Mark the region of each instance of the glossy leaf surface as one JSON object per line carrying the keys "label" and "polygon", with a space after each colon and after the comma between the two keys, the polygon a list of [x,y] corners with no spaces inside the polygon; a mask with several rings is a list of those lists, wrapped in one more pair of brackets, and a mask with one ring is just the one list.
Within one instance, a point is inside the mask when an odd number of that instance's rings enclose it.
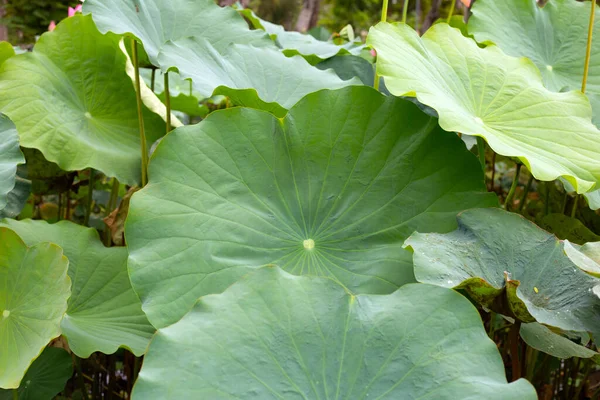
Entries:
{"label": "glossy leaf surface", "polygon": [[19,139],[17,131],[13,123],[5,116],[0,113],[0,212],[7,206],[9,193],[14,189],[17,170],[17,165],[25,163],[25,159],[19,147]]}

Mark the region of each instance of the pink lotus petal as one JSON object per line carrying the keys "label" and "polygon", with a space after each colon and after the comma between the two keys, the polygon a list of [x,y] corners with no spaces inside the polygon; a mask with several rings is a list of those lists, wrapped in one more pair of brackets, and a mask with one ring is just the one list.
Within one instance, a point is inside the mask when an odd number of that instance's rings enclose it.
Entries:
{"label": "pink lotus petal", "polygon": [[70,7],[68,7],[68,17],[71,17],[75,15],[76,11],[74,8]]}
{"label": "pink lotus petal", "polygon": [[371,48],[370,53],[373,57],[376,57],[377,55],[377,53],[375,49],[372,49]]}
{"label": "pink lotus petal", "polygon": [[48,31],[52,31],[56,28],[56,24],[54,20],[52,20],[48,27]]}
{"label": "pink lotus petal", "polygon": [[78,4],[75,8],[75,12],[82,12],[82,4]]}

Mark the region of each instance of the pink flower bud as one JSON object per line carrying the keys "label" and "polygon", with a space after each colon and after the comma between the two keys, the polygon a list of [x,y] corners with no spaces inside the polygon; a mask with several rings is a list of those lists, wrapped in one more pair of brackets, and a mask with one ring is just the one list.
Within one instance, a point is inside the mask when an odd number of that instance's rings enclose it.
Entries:
{"label": "pink flower bud", "polygon": [[377,55],[377,53],[375,49],[372,49],[371,48],[370,53],[373,57],[376,57]]}
{"label": "pink flower bud", "polygon": [[48,27],[48,31],[52,31],[56,28],[56,24],[54,20],[52,20]]}
{"label": "pink flower bud", "polygon": [[69,7],[68,8],[68,17],[70,17],[74,16],[77,12],[81,12],[82,10],[82,4],[78,4],[75,8]]}

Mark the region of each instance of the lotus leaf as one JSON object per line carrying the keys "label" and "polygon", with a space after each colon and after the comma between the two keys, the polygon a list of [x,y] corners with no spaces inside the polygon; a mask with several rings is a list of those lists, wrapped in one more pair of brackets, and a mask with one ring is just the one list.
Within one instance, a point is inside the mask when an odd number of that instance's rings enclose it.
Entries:
{"label": "lotus leaf", "polygon": [[198,125],[184,127],[171,132],[156,149],[149,166],[149,184],[132,197],[125,233],[130,253],[129,268],[133,287],[140,296],[145,311],[154,326],[163,327],[180,319],[201,295],[220,292],[251,269],[273,262],[294,274],[314,274],[330,276],[356,293],[390,293],[403,284],[414,280],[409,254],[402,249],[402,242],[415,230],[444,232],[456,228],[455,215],[464,209],[497,205],[497,196],[486,192],[478,162],[455,134],[443,132],[434,120],[408,101],[385,96],[363,85],[335,91],[322,91],[306,96],[281,120],[263,111],[237,108],[214,112]]}
{"label": "lotus leaf", "polygon": [[25,159],[19,147],[19,139],[17,131],[13,123],[5,116],[0,113],[0,213],[7,205],[8,200],[7,198],[10,192],[14,189],[17,170],[17,165],[25,163]]}
{"label": "lotus leaf", "polygon": [[554,236],[544,231],[519,215],[496,209],[476,209],[462,212],[458,218],[458,230],[447,234],[416,233],[404,243],[414,250],[415,275],[418,281],[450,288],[464,289],[479,303],[492,308],[499,307],[499,303],[506,301],[509,306],[496,310],[504,314],[512,313],[517,318],[525,322],[538,322],[565,330],[590,332],[600,335],[600,299],[591,291],[600,281],[582,271],[564,254],[561,242]]}
{"label": "lotus leaf", "polygon": [[197,398],[224,399],[405,399],[537,399],[534,388],[523,379],[507,384],[501,358],[495,345],[486,335],[478,313],[466,298],[450,290],[423,284],[409,284],[388,295],[352,295],[334,281],[320,277],[296,277],[274,267],[266,267],[242,279],[222,294],[202,297],[190,313],[173,325],[158,331],[151,344],[133,392],[133,399],[158,398],[162,399]]}
{"label": "lotus leaf", "polygon": [[[141,167],[140,143],[134,86],[125,71],[126,57],[119,48],[119,38],[115,35],[100,35],[90,16],[77,15],[60,22],[55,30],[44,34],[36,44],[33,52],[15,56],[4,62],[0,67],[0,110],[12,119],[17,128],[22,146],[39,149],[49,161],[56,162],[63,170],[78,170],[90,167],[97,169],[109,176],[117,177],[121,182],[132,184],[139,182]],[[146,130],[149,145],[165,132],[165,126],[161,118],[144,107]]]}
{"label": "lotus leaf", "polygon": [[70,280],[67,274],[68,262],[60,247],[49,243],[43,243],[28,247],[15,232],[0,226],[0,347],[0,388],[9,389],[18,388],[23,377],[33,360],[37,358],[50,340],[60,335],[60,322],[67,308],[67,300],[70,295]]}
{"label": "lotus leaf", "polygon": [[538,69],[527,59],[508,57],[496,45],[480,49],[472,39],[462,36],[459,30],[442,23],[433,25],[421,38],[411,27],[401,24],[380,23],[369,31],[368,43],[376,48],[378,55],[377,69],[391,94],[416,96],[421,102],[435,109],[439,114],[441,127],[446,130],[483,137],[497,154],[519,158],[538,180],[549,181],[563,176],[580,194],[593,189],[600,178],[600,132],[591,122],[592,111],[587,98],[580,92],[555,93],[544,88]]}
{"label": "lotus leaf", "polygon": [[41,221],[26,220],[20,221],[5,219],[0,222],[0,227],[4,226],[15,231],[29,246],[51,240],[62,247],[69,260],[69,273],[72,283],[72,294],[69,300],[66,314],[61,323],[62,333],[67,339],[71,350],[80,357],[87,358],[92,353],[97,351],[107,354],[113,353],[120,347],[126,347],[139,356],[144,353],[154,330],[142,311],[140,301],[131,286],[127,271],[127,250],[123,247],[106,248],[101,242],[95,229],[86,228],[67,221],[51,224]]}

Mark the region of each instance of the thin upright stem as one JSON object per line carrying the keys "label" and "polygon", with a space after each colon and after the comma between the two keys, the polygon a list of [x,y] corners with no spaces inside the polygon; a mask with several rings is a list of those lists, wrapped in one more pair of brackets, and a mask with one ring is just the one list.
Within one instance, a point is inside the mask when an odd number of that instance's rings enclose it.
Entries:
{"label": "thin upright stem", "polygon": [[16,389],[13,389],[13,400],[18,400],[18,389],[14,388]]}
{"label": "thin upright stem", "polygon": [[575,218],[578,206],[579,194],[576,193],[575,196],[571,212],[571,217],[574,218]]}
{"label": "thin upright stem", "polygon": [[524,191],[519,205],[518,212],[521,214],[525,204],[534,179],[533,175],[530,175],[530,177]]}
{"label": "thin upright stem", "polygon": [[481,164],[484,175],[484,181],[485,179],[485,169],[486,165],[485,154],[485,142],[483,138],[478,136],[476,138],[477,142],[479,159]]}
{"label": "thin upright stem", "polygon": [[582,93],[585,93],[589,69],[590,60],[591,54],[591,50],[593,31],[595,15],[596,0],[592,0],[591,4],[591,8],[587,39],[586,54],[582,84],[582,90],[581,88]]}
{"label": "thin upright stem", "polygon": [[408,10],[408,0],[404,0],[403,6],[402,23],[406,23]]}
{"label": "thin upright stem", "polygon": [[171,99],[169,85],[169,75],[168,71],[164,73],[164,88],[166,108],[166,132],[169,133],[171,129]]}
{"label": "thin upright stem", "polygon": [[136,90],[137,108],[139,124],[141,148],[141,182],[142,186],[146,186],[147,180],[148,152],[144,127],[144,122],[142,109],[141,88],[139,68],[137,42],[133,37],[132,39],[132,55],[135,73],[135,84]]}
{"label": "thin upright stem", "polygon": [[151,79],[151,89],[153,93],[155,89],[155,81],[156,69],[154,68],[152,68]]}
{"label": "thin upright stem", "polygon": [[94,171],[91,167],[89,170],[89,177],[88,190],[87,203],[86,212],[84,218],[84,226],[88,226],[90,217],[92,211],[93,205],[93,199],[94,177]]}
{"label": "thin upright stem", "polygon": [[507,211],[509,210],[513,200],[518,184],[519,177],[522,164],[517,164],[515,173],[513,181],[510,189],[505,201],[505,208]]}
{"label": "thin upright stem", "polygon": [[521,322],[517,320],[513,325],[510,330],[509,336],[511,358],[512,372],[512,381],[515,381],[521,378],[521,364],[519,360],[519,340],[520,334],[519,334]]}
{"label": "thin upright stem", "polygon": [[449,24],[453,15],[455,8],[456,0],[452,0],[452,1],[449,13],[447,19],[447,23]]}
{"label": "thin upright stem", "polygon": [[[388,7],[389,0],[383,0],[382,10],[381,15],[381,22],[385,22],[387,21]],[[374,78],[374,83],[373,87],[377,90],[379,90],[379,85],[380,77],[376,70]]]}

